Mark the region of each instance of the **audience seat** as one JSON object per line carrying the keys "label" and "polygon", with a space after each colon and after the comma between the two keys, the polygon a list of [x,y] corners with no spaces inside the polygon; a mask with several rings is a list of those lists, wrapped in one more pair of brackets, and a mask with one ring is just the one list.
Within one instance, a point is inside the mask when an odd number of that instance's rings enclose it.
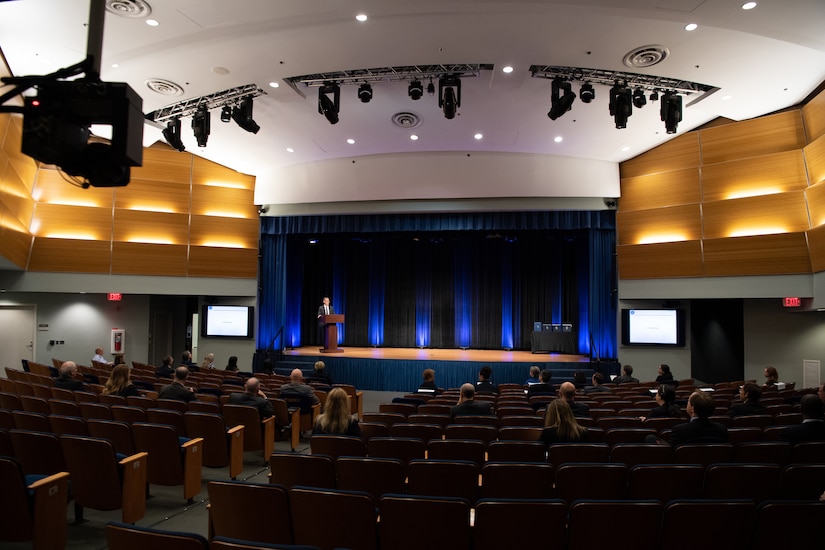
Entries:
{"label": "audience seat", "polygon": [[287,488],[282,485],[216,481],[212,481],[207,486],[209,501],[209,538],[222,537],[238,539],[260,543],[293,544],[293,537]]}
{"label": "audience seat", "polygon": [[712,464],[706,468],[703,489],[703,499],[750,499],[757,502],[778,497],[779,480],[781,471],[780,465],[774,464],[750,464],[727,463],[723,464]]}
{"label": "audience seat", "polygon": [[462,498],[436,498],[408,495],[386,495],[378,502],[381,515],[381,549],[398,550],[469,550],[471,542],[470,529],[470,503]]}
{"label": "audience seat", "polygon": [[336,483],[339,490],[360,491],[369,493],[377,503],[383,494],[391,493],[403,493],[405,489],[405,469],[401,461],[396,459],[353,457],[340,457],[335,462]]}
{"label": "audience seat", "polygon": [[825,524],[825,502],[811,501],[807,502],[795,501],[764,501],[758,505],[756,528],[753,541],[752,550],[775,550],[779,548],[788,548],[799,549],[814,548],[822,544],[822,535],[820,527]]}
{"label": "audience seat", "polygon": [[67,470],[67,467],[59,436],[52,433],[13,429],[8,432],[9,437],[15,458],[19,461],[26,475],[33,475],[50,476]]}
{"label": "audience seat", "polygon": [[[328,490],[321,490],[298,487],[293,487],[289,492],[290,507],[294,540],[295,544],[316,546],[322,549],[349,548],[364,550],[377,550],[377,526],[376,503],[369,493],[356,491]],[[335,511],[324,515],[322,526],[318,522],[318,513],[321,509]]]}
{"label": "audience seat", "polygon": [[408,422],[398,422],[393,424],[389,428],[389,435],[392,437],[400,437],[417,438],[427,442],[432,439],[441,440],[443,437],[443,429],[441,425],[437,424],[416,423]]}
{"label": "audience seat", "polygon": [[229,467],[229,478],[234,479],[243,471],[244,426],[240,425],[227,429],[223,417],[219,414],[192,412],[183,413],[188,436],[203,439],[203,466],[214,468]]}
{"label": "audience seat", "polygon": [[628,476],[628,468],[624,464],[608,463],[566,463],[556,467],[556,497],[571,502],[577,499],[623,499],[627,498]]}
{"label": "audience seat", "polygon": [[104,528],[108,548],[115,550],[134,550],[148,548],[155,550],[209,550],[209,542],[200,534],[169,531],[114,522],[108,522]]}
{"label": "audience seat", "polygon": [[228,430],[239,425],[244,426],[244,451],[251,451],[262,450],[264,463],[266,465],[274,449],[275,427],[275,418],[273,417],[261,420],[257,409],[251,406],[226,404],[222,409],[225,426]]}
{"label": "audience seat", "polygon": [[352,456],[365,457],[367,453],[367,449],[364,440],[360,437],[337,435],[313,434],[310,440],[310,446],[312,454],[315,454],[328,456],[334,460],[341,456]]}
{"label": "audience seat", "polygon": [[[615,550],[655,549],[658,542],[660,525],[664,506],[660,502],[651,500],[584,500],[573,501],[570,506],[568,529],[568,543],[567,550],[589,550],[593,548],[608,548]],[[602,528],[605,518],[609,518],[611,528]]]}
{"label": "audience seat", "polygon": [[399,459],[406,469],[408,464],[411,460],[424,458],[426,446],[424,440],[413,438],[373,437],[367,443],[367,456],[377,458],[392,458]]}
{"label": "audience seat", "polygon": [[336,487],[334,462],[331,457],[317,454],[308,455],[276,452],[270,456],[270,483],[281,485],[288,489],[297,485],[315,487],[326,489],[332,489]]}
{"label": "audience seat", "polygon": [[708,547],[711,540],[713,548],[723,548],[727,550],[747,550],[751,542],[751,535],[756,527],[756,506],[751,500],[727,501],[696,499],[698,500],[673,500],[666,505],[663,515],[659,548],[663,550],[691,550]]}
{"label": "audience seat", "polygon": [[481,469],[482,480],[480,498],[511,499],[548,499],[553,498],[555,474],[554,468],[549,464],[541,462],[526,463],[504,462],[499,463],[487,462]]}
{"label": "audience seat", "polygon": [[603,443],[562,443],[550,445],[547,452],[547,461],[558,469],[559,466],[564,463],[573,463],[586,462],[590,463],[599,462],[608,462],[610,447]]}
{"label": "audience seat", "polygon": [[542,442],[507,440],[499,440],[488,443],[487,450],[487,458],[488,462],[544,462],[546,459],[546,447]]}
{"label": "audience seat", "polygon": [[150,457],[147,475],[147,483],[168,486],[183,485],[183,497],[191,504],[201,488],[203,456],[203,438],[194,438],[181,443],[177,430],[169,425],[146,423],[137,423],[132,425],[132,431],[135,447],[138,452],[147,452]]}
{"label": "audience seat", "polygon": [[554,550],[562,550],[566,548],[563,534],[566,529],[568,507],[564,501],[553,499],[483,499],[477,503],[475,509],[473,533],[473,550],[498,550],[508,548]]}
{"label": "audience seat", "polygon": [[701,497],[704,474],[704,468],[699,465],[671,464],[644,464],[630,468],[628,480],[628,499],[654,499],[664,503],[673,499],[697,499]]}
{"label": "audience seat", "polygon": [[474,505],[479,493],[479,466],[472,461],[454,460],[417,459],[410,462],[407,468],[407,493],[413,495],[435,497],[459,497]]}
{"label": "audience seat", "polygon": [[91,437],[108,439],[112,444],[116,452],[125,456],[130,456],[135,454],[134,445],[131,430],[131,425],[124,422],[110,420],[94,419],[90,419],[86,421],[87,429]]}

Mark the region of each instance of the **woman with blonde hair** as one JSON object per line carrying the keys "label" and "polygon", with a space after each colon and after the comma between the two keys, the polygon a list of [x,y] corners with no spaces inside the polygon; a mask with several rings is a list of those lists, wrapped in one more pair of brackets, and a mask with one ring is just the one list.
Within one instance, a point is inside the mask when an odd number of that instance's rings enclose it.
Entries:
{"label": "woman with blonde hair", "polygon": [[545,426],[539,439],[547,445],[557,443],[580,442],[587,441],[588,437],[587,429],[578,423],[569,405],[565,399],[555,399],[547,405],[545,419]]}
{"label": "woman with blonde hair", "polygon": [[335,387],[328,393],[325,405],[325,412],[318,417],[313,428],[313,434],[345,435],[352,436],[361,436],[361,430],[357,419],[350,414],[350,405],[348,401],[348,395],[345,390]]}
{"label": "woman with blonde hair", "polygon": [[114,366],[102,392],[103,395],[118,395],[124,397],[140,395],[137,388],[130,380],[130,368],[124,364]]}
{"label": "woman with blonde hair", "polygon": [[214,365],[214,353],[207,353],[204,357],[202,362],[200,366],[201,369],[212,369],[216,368]]}

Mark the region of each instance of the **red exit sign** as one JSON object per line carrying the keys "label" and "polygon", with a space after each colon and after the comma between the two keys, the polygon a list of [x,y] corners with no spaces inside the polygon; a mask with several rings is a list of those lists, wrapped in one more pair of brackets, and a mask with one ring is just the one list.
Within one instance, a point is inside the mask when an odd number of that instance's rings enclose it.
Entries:
{"label": "red exit sign", "polygon": [[801,307],[801,298],[797,297],[785,297],[783,300],[783,306],[788,308],[795,307]]}
{"label": "red exit sign", "polygon": [[121,301],[122,299],[122,294],[120,293],[108,293],[108,301]]}

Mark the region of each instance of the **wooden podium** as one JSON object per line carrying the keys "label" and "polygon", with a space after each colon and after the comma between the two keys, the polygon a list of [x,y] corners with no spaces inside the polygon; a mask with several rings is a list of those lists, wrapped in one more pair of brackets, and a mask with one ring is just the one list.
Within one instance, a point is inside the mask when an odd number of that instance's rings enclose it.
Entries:
{"label": "wooden podium", "polygon": [[328,315],[322,315],[321,320],[324,325],[323,336],[324,334],[324,347],[320,349],[320,353],[343,353],[343,349],[338,347],[338,334],[337,323],[343,323],[345,318],[343,314],[330,314]]}

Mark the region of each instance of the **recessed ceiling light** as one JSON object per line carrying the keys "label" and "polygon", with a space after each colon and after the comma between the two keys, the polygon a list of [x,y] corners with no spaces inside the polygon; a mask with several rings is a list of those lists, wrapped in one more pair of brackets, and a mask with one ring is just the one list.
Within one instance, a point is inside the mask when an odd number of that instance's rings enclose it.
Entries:
{"label": "recessed ceiling light", "polygon": [[513,72],[513,67],[508,65],[508,66],[503,67],[502,70],[503,72],[508,74]]}
{"label": "recessed ceiling light", "polygon": [[630,150],[630,147],[628,146],[623,146],[621,150],[622,152],[626,152]]}
{"label": "recessed ceiling light", "polygon": [[559,143],[561,143],[563,141],[563,137],[561,136],[557,136],[554,138],[554,142]]}
{"label": "recessed ceiling light", "polygon": [[286,150],[287,152],[292,153],[294,152],[294,149],[291,147],[287,147]]}
{"label": "recessed ceiling light", "polygon": [[733,96],[729,95],[727,95],[722,97],[723,100],[728,100],[732,99]]}
{"label": "recessed ceiling light", "polygon": [[279,88],[279,86],[280,86],[278,82],[272,81],[273,82],[269,82],[269,86],[273,88]]}
{"label": "recessed ceiling light", "polygon": [[483,134],[479,133],[475,133],[477,134],[474,134],[474,139],[479,140],[481,140],[483,138]]}
{"label": "recessed ceiling light", "polygon": [[413,135],[410,135],[410,140],[415,141],[419,139],[419,136],[415,134],[411,134]]}
{"label": "recessed ceiling light", "polygon": [[756,2],[747,2],[742,5],[742,9],[745,10],[749,10],[754,8],[758,5],[757,4]]}
{"label": "recessed ceiling light", "polygon": [[356,20],[360,22],[364,22],[367,21],[368,17],[366,14],[359,14],[355,16]]}
{"label": "recessed ceiling light", "polygon": [[349,138],[345,141],[350,145],[355,144],[355,140],[353,138]]}
{"label": "recessed ceiling light", "polygon": [[110,66],[113,68],[117,68],[120,66],[116,63],[115,63]]}
{"label": "recessed ceiling light", "polygon": [[694,23],[689,23],[684,27],[686,31],[692,31],[698,28],[698,24]]}
{"label": "recessed ceiling light", "polygon": [[159,23],[157,20],[151,19],[147,19],[146,22],[146,24],[150,26],[155,27],[159,25]]}

